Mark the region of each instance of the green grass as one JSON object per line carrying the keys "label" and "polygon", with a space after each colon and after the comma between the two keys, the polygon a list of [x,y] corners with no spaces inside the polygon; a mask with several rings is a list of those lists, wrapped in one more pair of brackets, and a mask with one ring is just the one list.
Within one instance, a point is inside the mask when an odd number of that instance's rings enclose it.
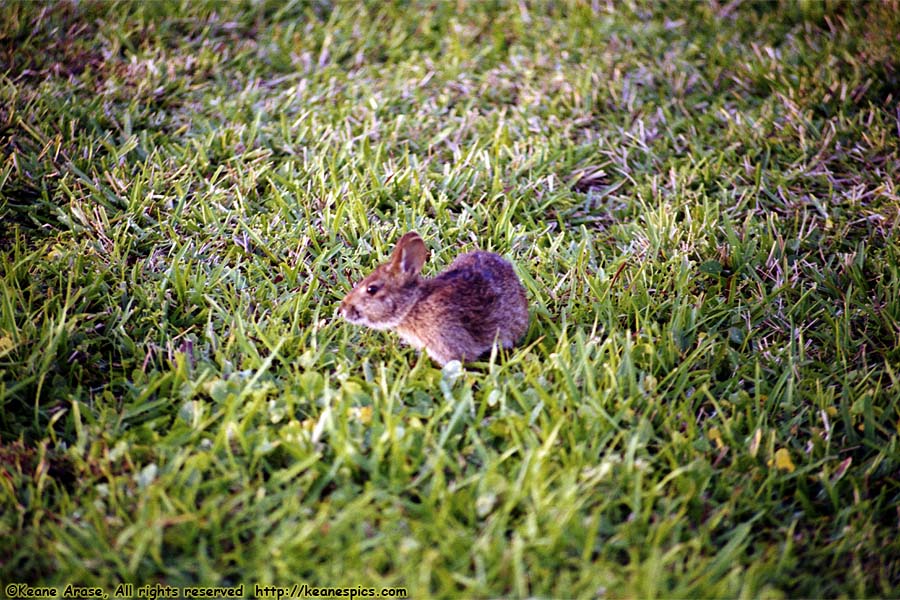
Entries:
{"label": "green grass", "polygon": [[[371,3],[286,2],[204,3],[159,1],[130,4],[2,2],[0,11],[0,583],[137,585],[279,585],[405,587],[410,597],[900,597],[900,191],[900,7],[896,2],[682,3],[529,2]],[[339,300],[410,228],[420,231],[432,251],[429,274],[476,246],[514,260],[529,294],[533,321],[521,348],[488,362],[442,371],[389,334],[355,328],[335,318]]]}

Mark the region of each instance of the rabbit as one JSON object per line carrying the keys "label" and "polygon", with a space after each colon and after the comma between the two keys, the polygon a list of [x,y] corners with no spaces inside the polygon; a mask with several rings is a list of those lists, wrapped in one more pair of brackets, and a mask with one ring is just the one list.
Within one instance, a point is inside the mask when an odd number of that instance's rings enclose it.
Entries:
{"label": "rabbit", "polygon": [[442,366],[453,360],[464,362],[477,359],[490,350],[496,340],[505,349],[512,348],[525,333],[529,322],[528,304],[525,291],[511,264],[499,255],[484,251],[474,251],[458,256],[446,270],[431,279],[419,275],[428,257],[428,250],[418,233],[411,231],[400,238],[388,262],[379,266],[348,293],[341,303],[339,312],[349,322],[380,330],[394,330],[409,344],[419,350],[424,349],[435,362]]}

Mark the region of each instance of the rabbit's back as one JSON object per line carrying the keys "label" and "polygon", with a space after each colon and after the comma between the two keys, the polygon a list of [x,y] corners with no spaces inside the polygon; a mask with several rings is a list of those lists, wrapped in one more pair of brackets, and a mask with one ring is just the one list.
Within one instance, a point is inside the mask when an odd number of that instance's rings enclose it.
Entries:
{"label": "rabbit's back", "polygon": [[433,278],[421,282],[421,296],[398,333],[408,338],[407,332],[414,335],[440,363],[452,358],[474,360],[490,349],[496,339],[506,348],[512,347],[525,332],[528,324],[527,301],[524,290],[511,264],[500,256],[486,251],[475,251],[457,257],[447,270]]}

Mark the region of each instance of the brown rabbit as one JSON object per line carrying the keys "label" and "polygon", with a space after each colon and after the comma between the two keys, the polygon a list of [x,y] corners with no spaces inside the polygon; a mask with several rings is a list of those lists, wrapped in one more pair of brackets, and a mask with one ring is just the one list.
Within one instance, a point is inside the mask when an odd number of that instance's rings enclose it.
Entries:
{"label": "brown rabbit", "polygon": [[525,290],[517,277],[511,264],[499,255],[483,251],[475,251],[458,256],[448,269],[431,279],[421,277],[420,273],[428,256],[428,251],[421,237],[414,231],[401,236],[388,263],[379,266],[356,286],[342,301],[339,312],[349,322],[381,330],[393,329],[408,343],[418,349],[424,348],[432,359],[441,365],[453,360],[475,360],[490,350],[496,339],[503,348],[510,348],[525,334],[529,319]]}

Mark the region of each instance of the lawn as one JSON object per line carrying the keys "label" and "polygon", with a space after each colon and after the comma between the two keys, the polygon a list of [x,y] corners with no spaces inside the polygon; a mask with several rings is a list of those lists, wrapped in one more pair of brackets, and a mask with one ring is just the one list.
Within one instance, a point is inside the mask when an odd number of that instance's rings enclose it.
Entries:
{"label": "lawn", "polygon": [[[8,597],[72,584],[98,587],[112,599],[119,583],[178,590],[212,585],[264,598],[264,586],[357,589],[415,597],[900,597],[900,4],[896,2],[610,2],[595,0],[408,2],[245,1],[43,2],[0,1],[0,582]],[[335,314],[341,298],[411,230],[419,231],[432,253],[424,272],[433,276],[465,250],[489,249],[513,261],[529,296],[531,325],[520,347],[479,362],[440,368],[389,333],[349,325]]]}

